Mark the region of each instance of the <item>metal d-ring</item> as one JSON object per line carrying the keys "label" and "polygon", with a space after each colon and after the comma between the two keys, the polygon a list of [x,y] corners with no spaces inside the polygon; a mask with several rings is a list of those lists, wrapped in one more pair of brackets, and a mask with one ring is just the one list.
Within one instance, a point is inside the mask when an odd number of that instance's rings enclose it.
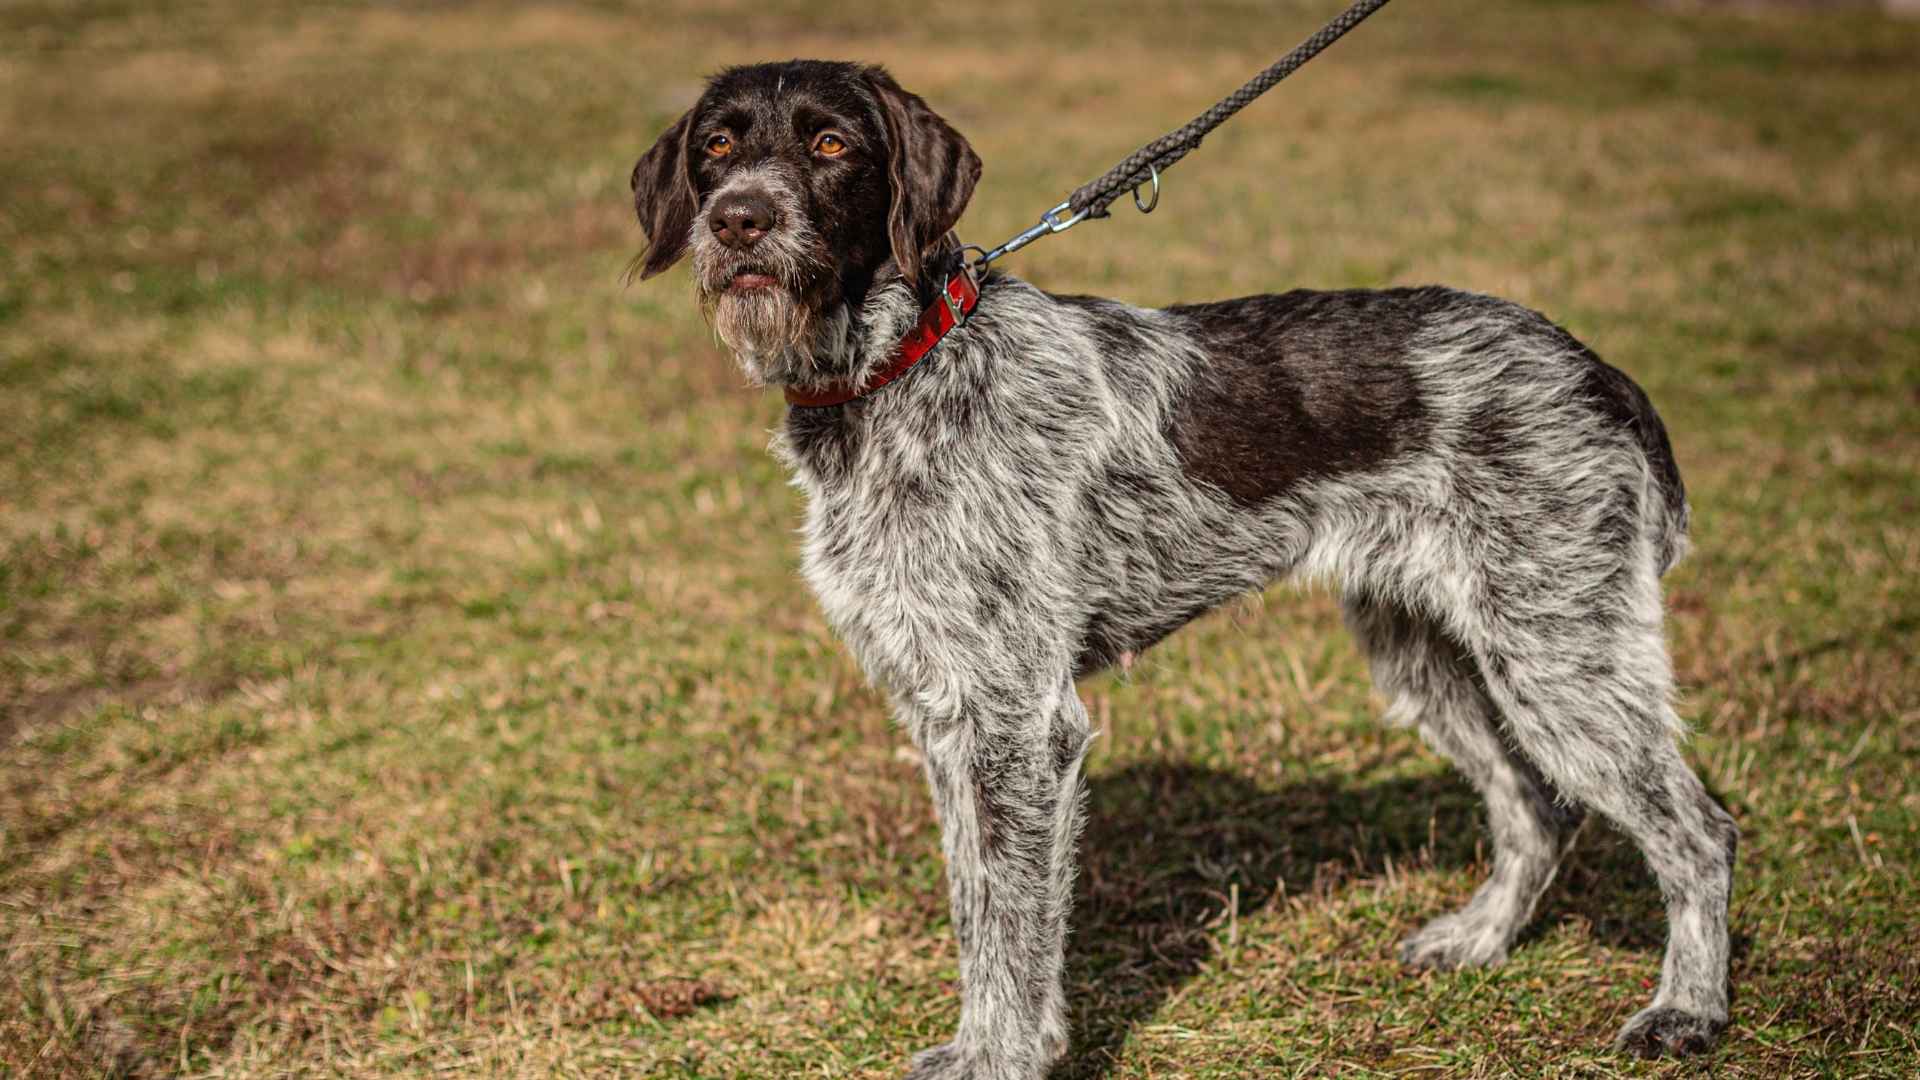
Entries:
{"label": "metal d-ring", "polygon": [[1154,163],[1148,162],[1151,173],[1151,200],[1143,205],[1138,194],[1138,184],[1132,190],[1132,196],[1135,207],[1143,214],[1149,214],[1157,207],[1160,196],[1161,186],[1157,167]]}
{"label": "metal d-ring", "polygon": [[[978,274],[984,267],[988,259],[989,254],[987,250],[978,245],[968,244],[962,244],[957,251],[959,271],[971,274]],[[968,259],[968,252],[974,253],[974,258]]]}

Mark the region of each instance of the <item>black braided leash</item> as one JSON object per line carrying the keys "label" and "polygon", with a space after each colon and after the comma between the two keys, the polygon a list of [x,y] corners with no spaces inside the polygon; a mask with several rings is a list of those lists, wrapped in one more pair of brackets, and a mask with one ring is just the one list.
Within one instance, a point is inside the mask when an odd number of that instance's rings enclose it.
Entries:
{"label": "black braided leash", "polygon": [[[1109,216],[1106,208],[1124,192],[1135,191],[1135,204],[1147,213],[1158,204],[1160,174],[1199,145],[1204,137],[1386,4],[1389,0],[1359,0],[1246,84],[1185,125],[1141,147],[1098,178],[1076,189],[1066,201],[1043,214],[1039,223],[991,251],[983,251],[969,267],[974,270],[1045,235],[1060,232],[1085,219]],[[1137,191],[1140,185],[1152,182],[1151,202],[1142,203]]]}
{"label": "black braided leash", "polygon": [[1229,96],[1182,127],[1143,146],[1100,177],[1078,188],[1067,200],[1072,213],[1086,212],[1089,217],[1104,217],[1108,206],[1122,194],[1148,181],[1155,172],[1163,172],[1200,144],[1203,137],[1255,100],[1384,5],[1389,0],[1360,0]]}

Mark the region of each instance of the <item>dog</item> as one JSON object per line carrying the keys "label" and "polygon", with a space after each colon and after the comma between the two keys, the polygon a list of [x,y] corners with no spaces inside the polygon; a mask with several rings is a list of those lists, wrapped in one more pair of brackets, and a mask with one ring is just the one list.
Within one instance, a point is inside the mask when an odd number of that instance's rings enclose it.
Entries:
{"label": "dog", "polygon": [[1728,903],[1739,830],[1680,754],[1659,580],[1687,546],[1688,503],[1664,425],[1640,387],[1542,315],[1505,301],[1439,287],[1274,294],[1149,310],[1102,298],[1051,294],[1001,272],[965,273],[954,233],[982,166],[959,132],[877,66],[798,60],[726,69],[644,155],[631,175],[635,208],[647,240],[634,270],[651,278],[690,253],[698,302],[752,383],[783,388],[792,404],[772,443],[806,496],[803,571],[825,612],[922,754],[941,829],[959,957],[962,1014],[953,1040],[913,1057],[910,1078],[1037,1079],[1068,1049],[1061,969],[1085,798],[1080,769],[1092,732],[1074,680],[1138,654],[1205,611],[1283,579],[1331,583],[1395,723],[1414,725],[1484,796],[1495,853],[1491,875],[1465,905],[1408,937],[1400,954],[1412,968],[1473,968],[1503,961],[1589,811],[1601,814],[1638,844],[1663,890],[1670,935],[1657,994],[1618,1034],[1618,1047],[1649,1056],[1704,1051],[1728,1022]]}

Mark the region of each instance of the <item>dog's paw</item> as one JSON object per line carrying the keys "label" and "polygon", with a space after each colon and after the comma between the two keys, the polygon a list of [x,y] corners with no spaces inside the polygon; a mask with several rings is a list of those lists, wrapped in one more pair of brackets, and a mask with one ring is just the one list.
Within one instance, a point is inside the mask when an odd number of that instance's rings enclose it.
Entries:
{"label": "dog's paw", "polygon": [[1655,1006],[1643,1010],[1629,1020],[1615,1040],[1615,1049],[1649,1059],[1665,1056],[1681,1057],[1704,1052],[1711,1048],[1726,1025],[1725,1020],[1714,1020],[1671,1007]]}
{"label": "dog's paw", "polygon": [[905,1080],[1043,1080],[1048,1069],[1039,1065],[988,1061],[965,1053],[954,1043],[948,1043],[915,1054]]}
{"label": "dog's paw", "polygon": [[958,1050],[952,1042],[919,1052],[913,1058],[905,1080],[961,1080],[969,1075],[965,1070]]}
{"label": "dog's paw", "polygon": [[1649,1059],[1665,1056],[1681,1057],[1704,1052],[1711,1048],[1726,1025],[1725,1021],[1716,1021],[1672,1007],[1654,1006],[1643,1010],[1629,1020],[1615,1040],[1615,1049]]}
{"label": "dog's paw", "polygon": [[1505,961],[1507,954],[1506,935],[1497,929],[1480,925],[1456,913],[1436,919],[1400,943],[1399,954],[1402,963],[1416,970],[1447,970],[1493,967]]}

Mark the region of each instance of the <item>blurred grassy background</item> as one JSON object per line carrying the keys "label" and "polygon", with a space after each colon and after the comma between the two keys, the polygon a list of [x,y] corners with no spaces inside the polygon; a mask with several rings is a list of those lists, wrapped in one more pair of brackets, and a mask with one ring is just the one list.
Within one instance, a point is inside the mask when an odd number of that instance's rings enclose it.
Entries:
{"label": "blurred grassy background", "polygon": [[[682,276],[624,289],[618,275],[640,241],[625,186],[632,162],[720,64],[807,54],[884,61],[974,140],[988,167],[963,235],[997,241],[1142,141],[1188,118],[1331,16],[1333,2],[939,8],[784,0],[554,6],[40,2],[0,6],[0,1055],[7,1075],[554,1074],[892,1076],[957,1015],[936,836],[911,751],[824,627],[796,574],[797,498],[763,450],[778,400],[746,391],[697,318]],[[1723,1076],[1912,1075],[1919,1057],[1920,678],[1912,670],[1920,575],[1920,26],[1858,13],[1708,15],[1602,2],[1395,4],[1222,131],[1168,178],[1165,204],[1031,248],[1009,266],[1042,285],[1156,303],[1292,288],[1439,282],[1510,296],[1550,313],[1647,386],[1669,422],[1695,505],[1695,554],[1670,578],[1673,639],[1699,768],[1742,821],[1733,1030],[1714,1063]],[[1591,829],[1525,947],[1499,972],[1407,977],[1391,961],[1396,938],[1469,893],[1487,862],[1475,799],[1411,734],[1377,727],[1363,670],[1328,598],[1284,592],[1211,617],[1085,695],[1104,732],[1091,760],[1093,815],[1069,974],[1077,1040],[1065,1077],[1665,1073],[1602,1052],[1654,983],[1663,933],[1655,887],[1620,840]]]}

